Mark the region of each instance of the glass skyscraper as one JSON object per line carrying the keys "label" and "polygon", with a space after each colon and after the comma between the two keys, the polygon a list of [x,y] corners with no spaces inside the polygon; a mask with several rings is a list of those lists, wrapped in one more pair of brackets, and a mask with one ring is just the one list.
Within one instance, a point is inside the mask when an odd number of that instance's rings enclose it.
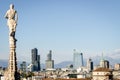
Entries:
{"label": "glass skyscraper", "polygon": [[74,69],[80,68],[79,67],[83,66],[83,53],[79,53],[75,51],[74,50],[73,59],[73,63],[74,67],[73,65]]}
{"label": "glass skyscraper", "polygon": [[31,50],[32,58],[32,63],[33,67],[32,65],[32,71],[40,71],[40,55],[38,55],[38,51],[37,48],[35,48]]}

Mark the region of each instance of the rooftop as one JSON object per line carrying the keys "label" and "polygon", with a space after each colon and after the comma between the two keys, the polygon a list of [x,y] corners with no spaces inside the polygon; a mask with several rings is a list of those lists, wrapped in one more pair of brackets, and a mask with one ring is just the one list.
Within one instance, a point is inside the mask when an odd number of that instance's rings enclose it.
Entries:
{"label": "rooftop", "polygon": [[106,72],[113,71],[111,69],[107,68],[98,68],[92,72],[100,71],[103,72],[103,71]]}

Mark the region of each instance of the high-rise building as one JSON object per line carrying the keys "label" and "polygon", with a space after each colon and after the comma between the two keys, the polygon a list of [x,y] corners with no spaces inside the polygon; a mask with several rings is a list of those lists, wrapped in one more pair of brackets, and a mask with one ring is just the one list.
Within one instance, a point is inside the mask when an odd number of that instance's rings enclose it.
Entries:
{"label": "high-rise building", "polygon": [[40,69],[40,55],[38,55],[38,51],[37,48],[35,48],[31,50],[32,56],[32,71],[40,71],[41,67]]}
{"label": "high-rise building", "polygon": [[26,62],[24,60],[20,65],[20,70],[24,72],[26,72]]}
{"label": "high-rise building", "polygon": [[73,59],[74,69],[76,69],[82,66],[83,66],[83,53],[79,53],[74,50]]}
{"label": "high-rise building", "polygon": [[105,68],[109,68],[109,61],[107,60],[101,60],[100,63],[100,67]]}
{"label": "high-rise building", "polygon": [[38,52],[37,48],[35,48],[31,50],[32,56],[32,63],[33,63],[38,60],[37,59]]}
{"label": "high-rise building", "polygon": [[54,60],[52,60],[52,51],[51,49],[47,55],[46,65],[46,69],[49,69],[54,68]]}
{"label": "high-rise building", "polygon": [[52,51],[51,49],[47,55],[47,60],[52,60]]}
{"label": "high-rise building", "polygon": [[39,72],[41,70],[40,61],[40,55],[38,55],[37,57],[38,67]]}
{"label": "high-rise building", "polygon": [[92,71],[93,69],[93,63],[92,59],[89,58],[87,61],[87,67],[88,71]]}
{"label": "high-rise building", "polygon": [[109,61],[108,60],[104,60],[103,56],[103,52],[102,55],[100,62],[100,67],[105,68],[109,68]]}

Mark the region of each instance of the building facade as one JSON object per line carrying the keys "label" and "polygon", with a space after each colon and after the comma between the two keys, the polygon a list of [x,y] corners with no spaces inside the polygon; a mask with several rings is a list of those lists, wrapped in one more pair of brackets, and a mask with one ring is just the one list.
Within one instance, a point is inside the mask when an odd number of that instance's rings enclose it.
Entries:
{"label": "building facade", "polygon": [[46,65],[46,69],[49,69],[54,68],[54,60],[52,60],[52,51],[51,49],[47,55]]}
{"label": "building facade", "polygon": [[97,69],[93,71],[92,76],[93,74],[93,79],[91,80],[113,80],[112,70],[111,70],[108,68],[97,68]]}
{"label": "building facade", "polygon": [[107,60],[101,60],[100,63],[100,67],[107,68],[109,68],[109,61]]}
{"label": "building facade", "polygon": [[74,50],[73,59],[73,63],[74,69],[76,69],[82,66],[84,66],[83,63],[83,53],[79,53],[75,51]]}
{"label": "building facade", "polygon": [[24,60],[20,65],[20,70],[24,72],[26,72],[26,62]]}
{"label": "building facade", "polygon": [[88,59],[87,62],[87,67],[88,71],[92,71],[93,69],[93,63],[92,59]]}
{"label": "building facade", "polygon": [[38,55],[38,51],[37,48],[35,48],[31,50],[32,58],[32,69],[30,70],[35,71],[40,71],[41,67],[40,66],[40,55]]}

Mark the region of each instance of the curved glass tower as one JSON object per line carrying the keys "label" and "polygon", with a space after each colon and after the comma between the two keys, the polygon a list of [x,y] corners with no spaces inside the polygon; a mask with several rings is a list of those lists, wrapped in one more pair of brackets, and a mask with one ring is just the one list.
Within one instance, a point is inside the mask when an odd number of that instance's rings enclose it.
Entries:
{"label": "curved glass tower", "polygon": [[73,61],[74,69],[76,69],[82,66],[84,66],[83,59],[83,53],[79,53],[75,51],[74,52],[73,57]]}

